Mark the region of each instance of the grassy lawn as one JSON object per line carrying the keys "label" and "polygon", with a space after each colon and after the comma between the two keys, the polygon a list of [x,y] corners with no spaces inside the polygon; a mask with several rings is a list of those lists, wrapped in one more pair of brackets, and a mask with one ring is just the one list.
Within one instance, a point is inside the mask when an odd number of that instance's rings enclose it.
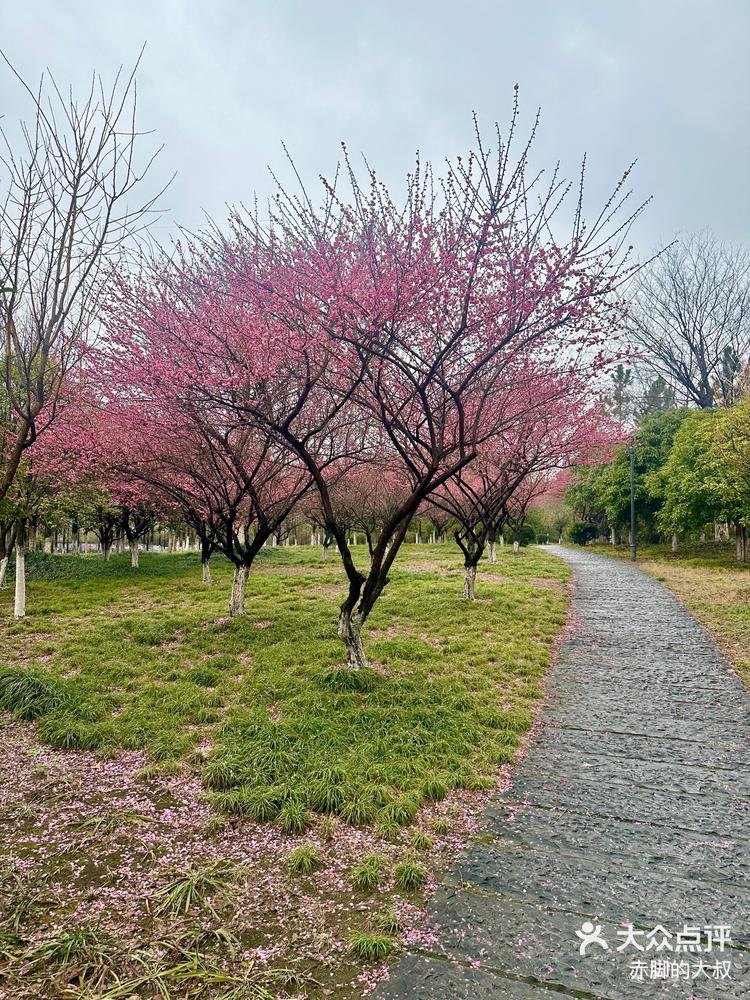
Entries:
{"label": "grassy lawn", "polygon": [[[680,548],[675,554],[667,545],[649,545],[638,548],[638,565],[666,584],[708,630],[746,684],[750,687],[750,567],[736,563],[734,546],[707,543]],[[592,546],[593,551],[629,559],[628,546]]]}
{"label": "grassy lawn", "polygon": [[498,566],[483,565],[474,604],[464,603],[458,553],[447,546],[406,546],[368,629],[369,671],[354,674],[337,671],[343,656],[334,628],[344,580],[335,557],[309,547],[265,550],[248,583],[248,616],[227,620],[230,565],[216,560],[214,587],[201,584],[198,556],[143,555],[137,572],[121,558],[36,557],[30,568],[29,619],[14,624],[10,591],[0,592],[0,824],[0,975],[14,998],[214,997],[241,998],[361,996],[379,976],[379,964],[413,934],[418,908],[470,833],[481,805],[495,789],[535,711],[552,644],[564,621],[566,566],[544,550],[501,551]]}

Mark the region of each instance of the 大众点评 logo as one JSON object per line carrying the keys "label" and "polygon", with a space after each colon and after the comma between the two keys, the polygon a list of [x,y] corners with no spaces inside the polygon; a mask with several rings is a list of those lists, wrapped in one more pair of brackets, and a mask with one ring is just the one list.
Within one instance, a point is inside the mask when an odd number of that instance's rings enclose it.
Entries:
{"label": "\u5927\u4f17\u70b9\u8bc4 logo", "polygon": [[723,953],[726,945],[731,943],[731,929],[729,924],[694,925],[685,923],[681,930],[673,932],[660,924],[648,930],[629,923],[615,930],[615,936],[620,943],[611,948],[601,926],[585,920],[575,933],[579,941],[579,955],[586,956],[592,951],[623,953],[629,949],[644,954],[630,963],[630,978],[635,981],[656,980],[693,980],[701,978],[716,980],[729,980],[731,973],[731,961],[713,957],[708,961],[704,956],[716,952]]}

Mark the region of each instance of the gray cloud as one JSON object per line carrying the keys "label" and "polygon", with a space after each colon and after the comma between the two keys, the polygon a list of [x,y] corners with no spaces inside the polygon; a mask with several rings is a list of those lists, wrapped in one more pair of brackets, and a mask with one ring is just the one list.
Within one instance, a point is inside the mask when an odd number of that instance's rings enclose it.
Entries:
{"label": "gray cloud", "polygon": [[[617,0],[613,2],[539,0],[524,4],[468,0],[463,5],[437,0],[382,0],[372,3],[241,0],[133,0],[123,5],[85,0],[31,0],[7,6],[2,15],[2,47],[24,76],[33,81],[47,65],[61,82],[84,86],[91,68],[110,76],[119,64],[132,62],[144,40],[148,43],[139,78],[140,121],[166,145],[158,166],[162,176],[179,171],[166,199],[172,215],[161,224],[169,230],[172,218],[191,227],[200,224],[201,208],[220,218],[226,202],[249,201],[255,189],[264,197],[271,191],[266,164],[285,170],[280,140],[285,140],[306,179],[333,172],[342,138],[353,153],[364,152],[386,181],[395,185],[412,164],[415,149],[437,162],[466,148],[471,139],[473,109],[487,126],[507,120],[514,83],[519,82],[525,123],[529,125],[539,104],[544,112],[534,161],[550,167],[560,158],[566,173],[575,176],[583,152],[589,153],[589,198],[595,207],[634,157],[640,159],[634,178],[637,197],[655,196],[635,235],[644,248],[680,231],[711,227],[721,238],[743,242],[749,230],[750,122],[750,5],[744,0]],[[5,70],[0,72],[0,111],[10,122],[24,113],[24,97]]]}

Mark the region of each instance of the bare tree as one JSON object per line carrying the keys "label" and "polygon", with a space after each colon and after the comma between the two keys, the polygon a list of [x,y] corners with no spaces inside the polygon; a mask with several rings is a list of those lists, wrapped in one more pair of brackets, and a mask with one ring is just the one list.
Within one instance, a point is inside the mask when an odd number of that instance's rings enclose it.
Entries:
{"label": "bare tree", "polygon": [[156,153],[139,165],[135,156],[142,135],[135,125],[136,98],[135,69],[128,77],[117,76],[109,88],[94,74],[88,91],[80,102],[71,92],[63,93],[52,77],[43,78],[36,92],[27,86],[3,55],[4,61],[31,100],[31,121],[21,123],[17,143],[1,128],[2,193],[0,203],[0,364],[2,368],[3,426],[0,430],[0,501],[9,491],[24,453],[54,417],[58,395],[95,329],[102,301],[106,264],[123,252],[151,220],[159,194],[145,201],[134,200],[137,188],[152,163]]}
{"label": "bare tree", "polygon": [[636,277],[635,295],[628,322],[629,338],[643,351],[645,363],[677,390],[680,401],[703,408],[734,401],[736,381],[750,354],[750,256],[743,250],[722,245],[707,233],[701,233],[672,245]]}

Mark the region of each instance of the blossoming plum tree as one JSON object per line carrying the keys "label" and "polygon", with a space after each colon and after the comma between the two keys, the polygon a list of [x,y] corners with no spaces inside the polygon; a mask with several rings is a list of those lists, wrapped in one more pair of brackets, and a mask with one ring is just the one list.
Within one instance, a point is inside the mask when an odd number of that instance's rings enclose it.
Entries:
{"label": "blossoming plum tree", "polygon": [[[591,227],[584,222],[580,182],[566,238],[552,234],[560,226],[559,210],[571,188],[554,173],[546,186],[527,169],[530,140],[514,160],[516,109],[506,139],[498,131],[495,151],[487,150],[477,130],[476,148],[438,179],[419,163],[407,179],[405,200],[400,205],[372,174],[361,184],[346,157],[350,196],[342,195],[340,178],[325,186],[322,206],[316,209],[304,187],[298,197],[280,189],[267,226],[254,217],[235,212],[225,233],[215,226],[174,255],[153,260],[147,287],[123,288],[109,325],[118,349],[170,391],[207,410],[234,414],[237,420],[264,432],[295,456],[315,484],[326,530],[335,538],[348,582],[337,627],[351,667],[365,667],[362,627],[387,584],[391,568],[411,522],[423,502],[473,462],[484,443],[503,432],[506,407],[496,405],[504,393],[513,393],[528,364],[536,372],[560,369],[561,359],[587,351],[594,366],[603,360],[603,345],[621,318],[620,284],[628,274],[626,233],[638,210],[621,218],[627,171]],[[404,495],[382,524],[366,570],[356,566],[332,488],[346,463],[378,450],[398,471]]]}

